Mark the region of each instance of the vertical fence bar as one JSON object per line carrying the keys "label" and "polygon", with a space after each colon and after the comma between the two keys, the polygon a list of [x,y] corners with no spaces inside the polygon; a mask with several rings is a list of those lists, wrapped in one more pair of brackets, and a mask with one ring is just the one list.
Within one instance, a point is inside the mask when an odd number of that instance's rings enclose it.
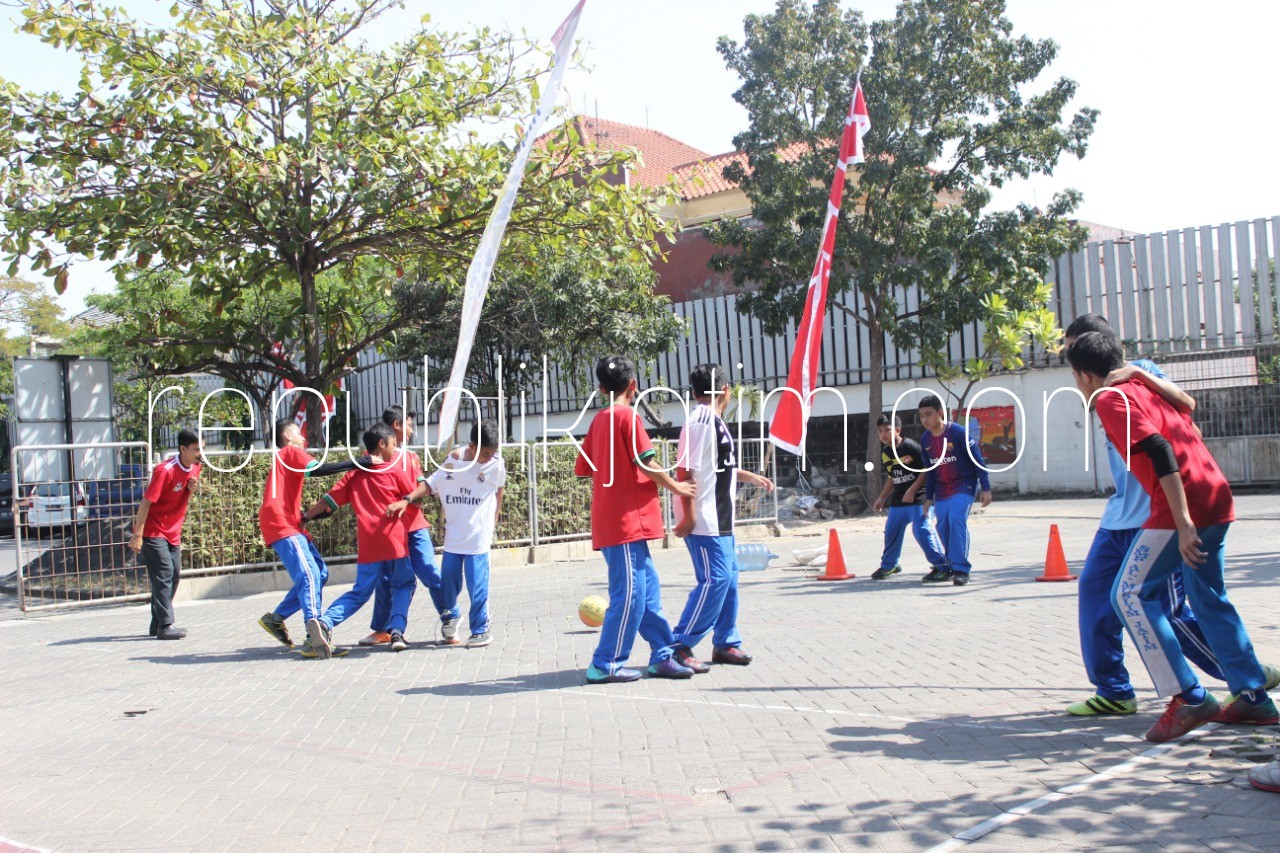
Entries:
{"label": "vertical fence bar", "polygon": [[1214,256],[1213,227],[1209,226],[1201,226],[1199,230],[1200,276],[1203,298],[1202,304],[1204,327],[1204,346],[1209,349],[1221,344],[1219,310],[1218,283],[1215,269]]}
{"label": "vertical fence bar", "polygon": [[1169,280],[1166,270],[1166,247],[1164,235],[1159,233],[1151,236],[1148,251],[1150,262],[1151,284],[1155,309],[1155,335],[1157,342],[1157,351],[1166,351],[1170,350],[1171,328],[1170,319],[1171,299]]}
{"label": "vertical fence bar", "polygon": [[1140,345],[1145,338],[1141,328],[1140,318],[1142,314],[1142,295],[1134,280],[1135,254],[1135,244],[1131,241],[1123,243],[1116,242],[1116,284],[1118,299],[1121,306],[1121,312],[1125,317],[1126,336]]}
{"label": "vertical fence bar", "polygon": [[1232,268],[1233,258],[1231,242],[1232,230],[1230,224],[1224,223],[1217,228],[1217,262],[1220,301],[1221,327],[1220,346],[1232,347],[1237,345],[1236,335],[1237,327],[1236,295],[1235,276]]}
{"label": "vertical fence bar", "polygon": [[1139,235],[1134,238],[1134,269],[1136,280],[1138,308],[1143,340],[1146,345],[1153,348],[1157,339],[1155,319],[1154,298],[1148,246],[1148,238],[1144,235]]}
{"label": "vertical fence bar", "polygon": [[1255,312],[1255,278],[1252,273],[1252,255],[1250,243],[1250,229],[1248,221],[1241,221],[1234,224],[1236,247],[1236,276],[1239,298],[1241,343],[1246,346],[1256,345],[1258,339],[1257,324],[1257,316]]}
{"label": "vertical fence bar", "polygon": [[1131,329],[1126,323],[1118,291],[1117,270],[1117,247],[1115,241],[1105,241],[1100,247],[1102,262],[1102,275],[1105,291],[1105,302],[1107,306],[1106,316],[1118,335],[1123,339],[1131,338]]}
{"label": "vertical fence bar", "polygon": [[1204,277],[1199,274],[1196,248],[1197,232],[1194,228],[1183,229],[1183,274],[1186,287],[1189,349],[1200,350],[1204,345],[1204,325],[1202,321],[1202,307],[1205,300]]}

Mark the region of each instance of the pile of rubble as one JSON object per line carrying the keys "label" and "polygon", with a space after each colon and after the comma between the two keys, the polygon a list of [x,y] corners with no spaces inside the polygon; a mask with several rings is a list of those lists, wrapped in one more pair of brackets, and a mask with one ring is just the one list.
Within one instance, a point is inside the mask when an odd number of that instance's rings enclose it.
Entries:
{"label": "pile of rubble", "polygon": [[869,504],[865,498],[860,484],[861,476],[858,472],[825,469],[814,467],[806,475],[808,489],[794,477],[790,485],[782,488],[779,503],[780,519],[827,520],[856,517],[867,511]]}

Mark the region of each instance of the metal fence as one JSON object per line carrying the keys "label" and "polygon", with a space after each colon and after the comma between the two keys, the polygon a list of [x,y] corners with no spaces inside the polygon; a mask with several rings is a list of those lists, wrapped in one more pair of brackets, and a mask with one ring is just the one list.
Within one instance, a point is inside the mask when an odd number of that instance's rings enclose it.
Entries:
{"label": "metal fence", "polygon": [[[66,480],[34,475],[14,482],[16,572],[8,585],[0,580],[0,588],[16,593],[22,611],[145,600],[150,596],[146,568],[128,548],[134,520],[150,474],[147,444],[139,442],[90,445],[57,445],[13,448],[13,471],[53,469],[22,464],[33,454],[71,451],[77,461],[92,455],[100,471],[106,454],[116,477],[88,480],[74,473]],[[206,452],[198,490],[193,492],[182,534],[184,578],[277,570],[280,564],[261,540],[257,517],[271,458],[269,450]],[[590,538],[591,481],[574,476],[577,445],[570,441],[504,446],[508,477],[493,546],[498,548],[534,546]],[[348,510],[307,525],[319,549],[330,563],[355,562],[355,527]],[[738,523],[744,525],[777,522],[778,496],[745,484],[739,490]],[[740,465],[776,478],[776,459],[760,438],[740,442]],[[305,482],[302,507],[311,506],[335,481],[331,477]],[[445,527],[439,503],[428,498],[426,510],[439,548]],[[660,464],[670,468],[676,458],[675,442],[657,440]],[[663,491],[663,512],[668,531],[673,527],[671,495]],[[334,449],[329,454],[345,454],[347,449]]]}

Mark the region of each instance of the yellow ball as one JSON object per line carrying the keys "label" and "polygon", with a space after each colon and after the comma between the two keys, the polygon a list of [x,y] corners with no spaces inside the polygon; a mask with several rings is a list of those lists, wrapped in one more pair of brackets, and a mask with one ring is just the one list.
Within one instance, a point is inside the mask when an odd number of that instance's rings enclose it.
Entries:
{"label": "yellow ball", "polygon": [[578,608],[578,614],[582,622],[586,625],[593,628],[600,627],[603,623],[605,613],[607,606],[606,600],[599,596],[592,595],[583,599]]}

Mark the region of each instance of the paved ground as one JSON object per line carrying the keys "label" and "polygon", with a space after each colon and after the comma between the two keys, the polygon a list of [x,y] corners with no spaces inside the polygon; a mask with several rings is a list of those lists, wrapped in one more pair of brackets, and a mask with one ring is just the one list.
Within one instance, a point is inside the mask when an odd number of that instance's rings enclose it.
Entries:
{"label": "paved ground", "polygon": [[[167,644],[139,637],[148,617],[136,606],[22,619],[0,610],[0,840],[56,850],[508,850],[512,849],[915,850],[953,846],[1005,822],[969,845],[977,849],[1275,850],[1280,833],[1280,798],[1241,785],[1253,750],[1278,732],[1218,729],[1186,742],[1153,749],[1140,738],[1160,708],[1142,671],[1142,714],[1109,722],[1069,719],[1060,710],[1088,692],[1076,649],[1074,585],[1032,583],[1043,562],[1048,524],[1058,522],[1075,568],[1088,546],[1101,500],[997,504],[974,520],[976,578],[968,588],[920,588],[923,558],[908,549],[905,577],[879,584],[865,579],[880,548],[876,520],[841,523],[846,554],[862,578],[835,584],[812,582],[800,570],[779,568],[743,576],[743,632],[757,661],[748,668],[717,667],[690,682],[644,681],[630,685],[584,686],[583,675],[596,637],[576,620],[576,602],[605,588],[599,560],[495,571],[496,643],[484,650],[440,649],[421,641],[402,654],[357,651],[341,661],[307,662],[271,643],[254,622],[275,596],[179,605],[190,639]],[[1280,566],[1274,535],[1280,504],[1273,495],[1241,498],[1228,580],[1263,660],[1280,661],[1275,588]],[[659,551],[668,612],[677,611],[692,583],[685,554]],[[819,542],[817,527],[772,542],[779,554]],[[428,633],[422,594],[409,639]],[[359,616],[339,636],[353,642],[368,624]]]}

